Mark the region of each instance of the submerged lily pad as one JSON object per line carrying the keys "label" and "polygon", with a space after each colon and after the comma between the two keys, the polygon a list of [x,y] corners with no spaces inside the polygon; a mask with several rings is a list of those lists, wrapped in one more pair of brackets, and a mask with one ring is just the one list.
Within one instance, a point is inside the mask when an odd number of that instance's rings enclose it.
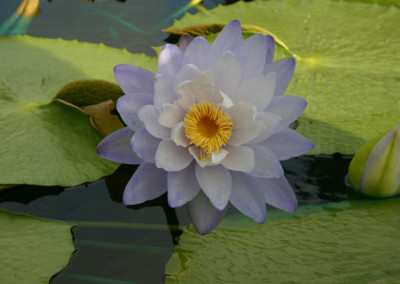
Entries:
{"label": "submerged lily pad", "polygon": [[[0,184],[25,184],[70,186],[96,180],[115,171],[118,165],[101,158],[96,154],[96,147],[103,137],[91,126],[89,116],[75,108],[52,99],[65,84],[71,81],[84,78],[94,78],[114,82],[113,69],[115,65],[123,63],[135,65],[154,71],[156,67],[156,59],[143,55],[135,54],[97,44],[80,43],[76,41],[69,41],[35,38],[27,36],[0,37],[0,140],[2,144],[0,151]],[[82,91],[82,97],[91,95]]]}
{"label": "submerged lily pad", "polygon": [[47,220],[23,214],[18,214],[10,212],[4,210],[0,210],[0,240],[0,278],[3,283],[49,283],[50,278],[66,266],[69,262],[70,257],[74,250],[73,240],[71,232],[71,226],[64,223]]}
{"label": "submerged lily pad", "polygon": [[199,235],[192,226],[184,230],[177,247],[166,267],[167,283],[213,283],[217,282],[232,283],[379,283],[396,283],[400,281],[399,263],[400,259],[400,226],[400,198],[384,200],[364,200],[300,207],[296,213],[290,214],[280,211],[270,211],[266,222],[263,226],[241,215],[228,215],[217,229],[206,236]]}
{"label": "submerged lily pad", "polygon": [[188,33],[209,35],[211,30],[234,19],[240,20],[246,32],[262,32],[275,35],[277,45],[276,60],[283,57],[292,56],[296,58],[297,64],[294,76],[286,93],[303,97],[308,101],[308,107],[300,119],[298,131],[315,142],[317,147],[308,154],[331,154],[337,152],[345,154],[353,154],[368,140],[372,138],[380,131],[388,131],[400,123],[400,52],[400,31],[398,27],[400,20],[400,8],[388,5],[393,1],[377,1],[380,5],[375,3],[332,1],[293,0],[283,1],[270,0],[246,3],[242,1],[229,6],[220,6],[212,10],[201,10],[196,15],[187,14],[166,31],[177,34]]}

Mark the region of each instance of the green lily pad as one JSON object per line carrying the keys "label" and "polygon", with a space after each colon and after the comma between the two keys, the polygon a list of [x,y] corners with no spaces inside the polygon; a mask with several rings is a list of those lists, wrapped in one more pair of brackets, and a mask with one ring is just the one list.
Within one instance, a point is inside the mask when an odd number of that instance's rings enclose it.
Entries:
{"label": "green lily pad", "polygon": [[271,0],[246,3],[242,1],[229,6],[220,6],[212,10],[201,10],[196,15],[187,14],[166,31],[178,34],[183,30],[188,33],[209,35],[213,29],[234,19],[240,20],[246,32],[261,32],[274,35],[277,43],[276,60],[289,56],[296,58],[297,64],[294,76],[286,93],[303,97],[308,101],[308,106],[301,118],[298,131],[315,142],[317,147],[308,154],[331,154],[337,152],[345,154],[353,154],[368,140],[373,138],[377,132],[390,130],[400,123],[400,52],[400,29],[397,28],[400,21],[400,10],[398,6],[387,6],[393,1],[377,1],[380,5],[366,1],[359,2],[295,0],[281,1]]}
{"label": "green lily pad", "polygon": [[0,278],[3,283],[49,283],[50,278],[66,266],[69,262],[70,257],[74,250],[73,240],[71,232],[71,226],[64,223],[47,220],[23,214],[18,214],[10,212],[4,210],[0,210],[0,226],[2,229],[0,232]]}
{"label": "green lily pad", "polygon": [[400,199],[350,201],[301,207],[296,213],[290,214],[275,210],[270,212],[265,225],[260,225],[241,215],[228,215],[218,228],[206,236],[199,235],[192,226],[184,230],[177,247],[166,267],[166,283],[313,283],[398,283],[400,279],[399,263],[400,259],[400,213]]}
{"label": "green lily pad", "polygon": [[[140,66],[152,71],[156,70],[157,59],[112,48],[99,44],[80,43],[76,41],[70,41],[35,38],[27,36],[0,37],[0,140],[2,144],[0,151],[0,184],[26,184],[71,186],[98,179],[115,171],[119,165],[97,156],[96,147],[103,137],[91,126],[89,116],[75,107],[52,100],[57,92],[67,83],[74,80],[94,78],[114,82],[113,69],[115,65],[123,63]],[[83,91],[81,96],[91,98],[84,101],[84,105],[98,104],[88,92]],[[112,98],[104,96],[104,101]],[[74,100],[78,98],[74,92]]]}

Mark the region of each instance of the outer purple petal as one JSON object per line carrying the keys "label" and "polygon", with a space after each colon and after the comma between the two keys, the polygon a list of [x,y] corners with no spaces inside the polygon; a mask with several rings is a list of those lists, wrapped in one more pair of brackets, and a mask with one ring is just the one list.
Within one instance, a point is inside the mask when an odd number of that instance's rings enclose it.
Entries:
{"label": "outer purple petal", "polygon": [[130,141],[134,133],[130,128],[126,127],[121,129],[114,132],[103,139],[99,144],[97,148],[97,153],[102,157],[115,162],[129,164],[138,164],[143,161],[135,154],[130,146]]}
{"label": "outer purple petal", "polygon": [[313,149],[315,145],[312,141],[306,138],[296,131],[292,129],[288,128],[284,130],[273,135],[268,139],[261,144],[267,147],[272,150],[279,160],[285,160],[290,158],[299,156]]}
{"label": "outer purple petal", "polygon": [[264,74],[266,74],[270,72],[276,72],[277,74],[277,78],[278,78],[275,90],[275,96],[282,96],[285,92],[292,78],[294,71],[295,67],[295,63],[296,63],[294,58],[285,58],[283,59],[282,59],[266,65],[264,70]]}
{"label": "outer purple petal", "polygon": [[210,55],[210,49],[211,47],[207,40],[200,36],[194,38],[192,42],[190,43],[185,52],[185,57],[187,58],[188,62],[189,63],[194,65],[198,68],[203,71],[208,69],[213,61],[213,59]]}
{"label": "outer purple petal", "polygon": [[165,44],[160,53],[158,64],[158,74],[168,75],[173,76],[178,72],[182,65],[183,55],[183,54],[180,48],[175,45],[171,44]]}
{"label": "outer purple petal", "polygon": [[114,75],[119,85],[125,94],[131,94],[139,92],[140,93],[153,93],[154,78],[155,76],[151,71],[146,70],[139,67],[123,64],[114,67]]}
{"label": "outer purple petal", "polygon": [[278,159],[274,153],[269,149],[262,145],[256,144],[251,145],[246,145],[254,150],[254,166],[252,171],[246,174],[256,177],[265,178],[278,178],[283,176],[284,172],[280,163]]}
{"label": "outer purple petal", "polygon": [[200,191],[200,186],[196,179],[195,170],[195,162],[192,162],[192,164],[184,170],[176,172],[168,172],[168,202],[171,207],[178,207],[183,205],[194,198]]}
{"label": "outer purple petal", "polygon": [[123,203],[126,205],[133,205],[142,203],[146,201],[151,200],[158,197],[167,191],[167,174],[164,170],[156,168],[154,164],[150,163],[142,163],[138,168],[128,183],[123,194]]}
{"label": "outer purple petal", "polygon": [[282,118],[280,129],[283,129],[287,127],[299,117],[303,112],[307,105],[306,100],[300,97],[294,96],[286,96],[282,97],[274,97],[271,103],[267,108],[266,111],[274,113],[280,116],[281,120]]}
{"label": "outer purple petal", "polygon": [[269,35],[266,35],[265,40],[266,38],[267,51],[265,63],[268,64],[272,63],[273,62],[275,47],[275,41],[273,37]]}
{"label": "outer purple petal", "polygon": [[195,228],[199,233],[203,235],[207,234],[213,230],[221,221],[225,215],[227,210],[227,206],[221,211],[214,208],[214,207],[204,193],[201,190],[198,195],[194,199],[187,203],[186,207],[190,218]]}
{"label": "outer purple petal", "polygon": [[257,179],[257,183],[258,182],[262,183],[259,185],[262,190],[260,190],[264,196],[267,203],[275,207],[288,212],[293,212],[297,210],[297,200],[292,188],[284,176],[277,179]]}
{"label": "outer purple petal", "polygon": [[181,36],[181,37],[178,42],[177,45],[181,50],[184,53],[186,50],[188,46],[193,39],[194,38],[190,36],[185,34],[186,35]]}
{"label": "outer purple petal", "polygon": [[154,104],[157,109],[160,110],[163,104],[168,103],[172,104],[177,98],[174,87],[174,79],[172,76],[166,75],[159,75],[155,83],[154,98]]}
{"label": "outer purple petal", "polygon": [[155,154],[159,144],[160,144],[161,140],[152,136],[144,127],[137,131],[130,142],[132,148],[143,161],[153,163],[155,163]]}
{"label": "outer purple petal", "polygon": [[219,210],[223,210],[226,206],[229,200],[231,192],[232,183],[231,176],[228,170],[222,166],[209,166],[202,168],[197,163],[195,171],[197,179],[203,191],[210,200],[214,207]]}
{"label": "outer purple petal", "polygon": [[145,93],[134,93],[136,94],[131,94],[120,97],[117,101],[116,107],[122,119],[131,129],[135,131],[142,127],[143,125],[142,121],[138,118],[138,113],[141,107],[148,104],[151,104],[153,100],[153,94]]}
{"label": "outer purple petal", "polygon": [[269,73],[265,76],[261,74],[243,82],[232,95],[231,97],[234,102],[245,101],[253,103],[258,110],[264,110],[270,103],[274,96],[275,86],[277,80],[276,73]]}
{"label": "outer purple petal", "polygon": [[247,39],[235,50],[235,54],[237,58],[241,64],[242,74],[242,80],[246,80],[252,77],[263,73],[267,52],[267,45],[266,36],[262,34],[255,34]]}
{"label": "outer purple petal", "polygon": [[214,42],[211,48],[211,52],[217,57],[218,57],[227,51],[234,51],[243,41],[242,31],[241,26],[239,21],[233,20],[224,27],[224,28],[217,37]]}
{"label": "outer purple petal", "polygon": [[232,191],[230,201],[237,209],[247,216],[253,219],[259,223],[264,223],[266,216],[266,205],[264,197],[259,191],[257,187],[257,182],[253,181],[253,178],[241,173],[235,172],[236,173],[231,173],[232,177]]}
{"label": "outer purple petal", "polygon": [[230,52],[228,52],[223,55],[219,57],[213,66],[211,70],[211,74],[212,74],[215,80],[216,85],[220,90],[229,95],[233,93],[237,88],[241,80],[242,75],[241,71],[241,67],[239,62],[234,54]]}

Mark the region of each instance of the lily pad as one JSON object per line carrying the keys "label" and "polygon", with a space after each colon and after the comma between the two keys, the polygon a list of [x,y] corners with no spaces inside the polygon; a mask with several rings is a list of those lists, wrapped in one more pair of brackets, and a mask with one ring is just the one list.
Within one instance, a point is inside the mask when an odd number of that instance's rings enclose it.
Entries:
{"label": "lily pad", "polygon": [[[114,82],[113,69],[115,65],[125,63],[140,66],[152,71],[156,70],[156,59],[144,55],[131,53],[97,44],[81,43],[74,41],[35,38],[27,36],[0,37],[0,140],[2,144],[0,151],[0,184],[25,184],[70,186],[96,180],[115,171],[118,165],[101,158],[96,154],[96,147],[103,137],[91,126],[89,116],[74,107],[52,100],[57,92],[67,83],[74,80],[94,78]],[[86,105],[97,104],[98,101],[83,100]],[[81,96],[93,98],[89,94],[82,92]]]}
{"label": "lily pad", "polygon": [[47,220],[23,214],[18,214],[10,212],[4,210],[0,210],[0,226],[2,229],[0,232],[0,278],[3,283],[49,283],[50,278],[66,266],[69,262],[70,257],[74,250],[73,240],[71,232],[71,226],[64,223]]}
{"label": "lily pad", "polygon": [[271,0],[246,3],[242,1],[229,6],[220,6],[212,10],[201,10],[196,15],[187,14],[180,20],[175,22],[167,31],[174,34],[188,33],[209,35],[213,29],[234,19],[240,20],[246,32],[261,32],[274,35],[277,43],[276,60],[289,56],[296,58],[297,64],[293,79],[286,93],[303,97],[308,101],[308,107],[300,119],[298,131],[315,142],[317,147],[308,154],[331,154],[337,152],[345,154],[354,154],[367,140],[372,139],[379,131],[388,131],[400,123],[400,47],[400,29],[396,28],[400,20],[400,8],[396,6],[387,6],[393,1],[377,1],[380,5],[366,1],[359,2],[296,0],[281,1]]}
{"label": "lily pad", "polygon": [[347,201],[327,204],[300,207],[296,213],[290,214],[276,210],[270,211],[266,224],[260,225],[241,215],[228,215],[218,228],[206,236],[199,235],[192,226],[184,230],[177,247],[166,267],[166,283],[213,283],[217,282],[232,283],[390,283],[398,283],[400,279],[400,272],[398,264],[400,260],[400,226],[400,199]]}

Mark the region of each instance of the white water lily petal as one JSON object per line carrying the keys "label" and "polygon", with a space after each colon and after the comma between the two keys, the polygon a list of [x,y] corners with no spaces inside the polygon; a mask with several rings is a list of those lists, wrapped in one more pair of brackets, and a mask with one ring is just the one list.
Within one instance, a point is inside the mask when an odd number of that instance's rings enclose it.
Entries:
{"label": "white water lily petal", "polygon": [[216,164],[220,164],[225,158],[228,154],[229,152],[225,149],[220,148],[218,151],[213,151],[211,154],[211,159],[212,163],[216,165]]}
{"label": "white water lily petal", "polygon": [[142,121],[139,119],[138,114],[139,109],[143,106],[152,103],[153,99],[153,95],[146,93],[134,93],[136,94],[125,95],[121,97],[117,100],[116,107],[122,119],[128,127],[135,131],[142,127],[143,125]]}
{"label": "white water lily petal", "polygon": [[197,181],[195,174],[195,162],[188,166],[188,167],[181,171],[175,172],[168,172],[168,202],[171,207],[175,208],[183,205],[194,198],[200,191],[200,186]]}
{"label": "white water lily petal", "polygon": [[182,65],[183,58],[183,54],[180,48],[175,45],[171,44],[168,44],[164,45],[161,51],[159,56],[158,67],[158,74],[174,76],[176,75]]}
{"label": "white water lily petal", "polygon": [[159,110],[160,110],[163,105],[167,103],[171,103],[171,104],[178,98],[174,88],[173,77],[172,77],[168,75],[160,75],[162,76],[157,76],[154,87],[154,105],[158,111]]}
{"label": "white water lily petal", "polygon": [[175,77],[175,80],[174,85],[177,86],[186,81],[192,81],[194,80],[201,75],[201,70],[196,67],[195,65],[191,64],[186,64],[188,65],[184,65],[179,71]]}
{"label": "white water lily petal", "polygon": [[171,130],[171,138],[175,143],[178,146],[187,147],[190,145],[190,141],[186,136],[185,130],[184,127],[184,123],[183,121],[173,126]]}
{"label": "white water lily petal", "polygon": [[235,171],[248,172],[252,171],[254,164],[255,159],[253,150],[251,148],[244,146],[237,146],[239,147],[227,145],[225,148],[229,154],[222,160],[221,164],[227,169]]}
{"label": "white water lily petal", "polygon": [[242,31],[241,26],[239,21],[235,20],[227,24],[222,30],[217,37],[213,43],[211,48],[211,52],[214,56],[218,57],[227,51],[234,51],[243,41]]}
{"label": "white water lily petal", "polygon": [[130,141],[130,145],[132,148],[136,153],[143,161],[151,163],[155,163],[155,154],[159,145],[161,141],[160,139],[156,138],[149,133],[143,126],[141,129],[137,131]]}
{"label": "white water lily petal", "polygon": [[264,121],[263,122],[265,126],[265,127],[261,133],[249,143],[254,144],[260,143],[264,141],[270,137],[275,133],[282,128],[282,121],[280,117],[276,114],[268,112],[258,112],[256,118],[258,120]]}
{"label": "white water lily petal", "polygon": [[177,102],[186,110],[192,105],[199,102],[208,101],[213,101],[216,91],[215,84],[214,86],[212,75],[208,72],[203,72],[196,80],[192,81],[188,81],[184,82],[177,87],[176,91],[181,97]]}
{"label": "white water lily petal", "polygon": [[242,75],[242,80],[246,80],[259,74],[262,74],[266,63],[267,47],[266,35],[260,34],[255,34],[245,40],[235,51],[236,56],[241,65]]}
{"label": "white water lily petal", "polygon": [[155,155],[155,162],[157,167],[165,170],[166,171],[179,171],[184,169],[190,164],[193,159],[192,155],[185,148],[176,145],[173,141],[167,140],[162,140],[159,145]]}
{"label": "white water lily petal", "polygon": [[201,167],[197,163],[195,171],[197,179],[202,189],[205,194],[209,199],[215,208],[222,211],[226,206],[229,200],[231,192],[232,182],[230,172],[222,166],[218,165],[217,166]]}
{"label": "white water lily petal", "polygon": [[211,165],[213,165],[214,164],[210,161],[202,161],[200,158],[200,148],[196,146],[191,146],[188,148],[189,152],[196,161],[199,166],[203,167]]}
{"label": "white water lily petal", "polygon": [[225,94],[221,91],[218,91],[216,95],[216,97],[215,102],[225,109],[225,110],[230,108],[235,105],[234,104],[230,97]]}
{"label": "white water lily petal", "polygon": [[242,79],[241,68],[240,64],[236,57],[232,52],[228,52],[218,58],[218,59],[211,69],[211,73],[215,81],[215,83],[219,90],[220,90],[226,94],[230,94],[234,92],[237,88]]}
{"label": "white water lily petal", "polygon": [[230,114],[231,118],[232,118],[233,126],[234,129],[245,129],[251,127],[255,120],[257,114],[257,110],[255,106],[253,104],[246,102],[240,102],[235,105]]}
{"label": "white water lily petal", "polygon": [[145,69],[139,67],[123,64],[121,64],[114,67],[114,75],[119,85],[125,94],[144,93],[148,93],[152,94],[154,87],[154,82],[155,74]]}
{"label": "white water lily petal", "polygon": [[184,55],[187,59],[189,63],[194,65],[201,70],[204,71],[208,69],[213,61],[213,59],[210,55],[210,50],[211,46],[207,40],[200,36],[199,36],[194,39],[191,42],[187,48]]}
{"label": "white water lily petal", "polygon": [[162,106],[159,117],[159,121],[160,125],[170,128],[171,128],[176,124],[182,121],[183,121],[184,117],[185,117],[185,113],[181,106],[177,103],[173,103],[175,104],[166,104],[162,105]]}
{"label": "white water lily petal", "polygon": [[242,83],[232,95],[231,97],[234,102],[245,101],[249,102],[255,105],[258,110],[264,110],[270,103],[274,95],[275,90],[276,78],[277,80],[276,73],[269,72],[265,77],[263,74],[254,77]]}
{"label": "white water lily petal", "polygon": [[250,127],[245,129],[233,129],[232,132],[231,136],[227,143],[234,146],[239,146],[243,144],[247,143],[252,140],[256,137],[265,129],[265,125],[262,121],[258,120]]}
{"label": "white water lily petal", "polygon": [[141,163],[141,159],[135,154],[130,146],[129,142],[134,134],[134,133],[129,127],[125,127],[114,132],[109,135],[102,140],[99,144],[97,148],[97,153],[102,157],[115,162],[127,164],[137,164]]}
{"label": "white water lily petal", "polygon": [[257,179],[254,181],[260,182],[260,186],[264,189],[260,191],[264,196],[267,203],[279,209],[289,212],[295,212],[298,206],[296,197],[292,188],[289,183],[285,177],[274,179]]}
{"label": "white water lily petal", "polygon": [[[219,149],[219,153],[217,154],[212,152],[211,158],[205,156],[205,160],[200,159],[200,154],[201,152],[199,147],[195,146],[191,146],[188,148],[189,152],[196,161],[199,166],[201,167],[214,166],[220,164],[221,160],[226,156],[228,152],[222,149]],[[214,155],[214,157],[213,158],[213,153]]]}
{"label": "white water lily petal", "polygon": [[244,174],[237,172],[231,173],[232,177],[232,190],[230,198],[230,202],[241,212],[245,215],[251,218],[255,221],[259,223],[264,223],[266,218],[266,204],[264,196],[260,193],[256,182],[254,182],[252,178]]}
{"label": "white water lily petal", "polygon": [[139,111],[139,117],[143,123],[147,131],[152,135],[157,138],[170,140],[171,133],[170,129],[159,124],[158,119],[159,118],[159,114],[153,105],[144,105]]}
{"label": "white water lily petal", "polygon": [[137,169],[128,183],[123,194],[123,203],[126,205],[134,205],[142,203],[146,201],[151,200],[160,196],[167,191],[167,173],[161,169],[156,168],[154,164],[144,162]]}
{"label": "white water lily petal", "polygon": [[252,171],[247,174],[255,177],[268,178],[279,178],[283,176],[284,172],[280,163],[276,156],[271,150],[264,146],[256,144],[251,145],[247,145],[256,153],[254,156],[254,166]]}
{"label": "white water lily petal", "polygon": [[282,131],[277,133],[273,135],[261,144],[265,146],[269,149],[272,150],[279,160],[286,160],[290,158],[299,156],[306,153],[314,148],[315,144],[310,140],[306,138],[299,133],[292,129],[288,128]]}
{"label": "white water lily petal", "polygon": [[221,221],[225,215],[227,210],[227,206],[221,211],[216,209],[211,203],[205,194],[201,190],[198,195],[193,199],[189,202],[186,205],[187,210],[192,223],[197,231],[198,232],[203,235],[207,234],[213,230]]}
{"label": "white water lily petal", "polygon": [[295,59],[293,58],[285,58],[280,60],[279,60],[266,65],[264,70],[264,74],[268,74],[269,72],[273,72],[277,73],[277,81],[275,91],[275,96],[282,96],[285,92],[292,78],[294,72],[295,66]]}
{"label": "white water lily petal", "polygon": [[276,97],[272,100],[270,105],[267,107],[266,111],[274,113],[280,116],[282,120],[281,127],[280,129],[283,129],[287,127],[299,117],[307,106],[307,102],[304,98],[293,96],[286,96],[282,97]]}

